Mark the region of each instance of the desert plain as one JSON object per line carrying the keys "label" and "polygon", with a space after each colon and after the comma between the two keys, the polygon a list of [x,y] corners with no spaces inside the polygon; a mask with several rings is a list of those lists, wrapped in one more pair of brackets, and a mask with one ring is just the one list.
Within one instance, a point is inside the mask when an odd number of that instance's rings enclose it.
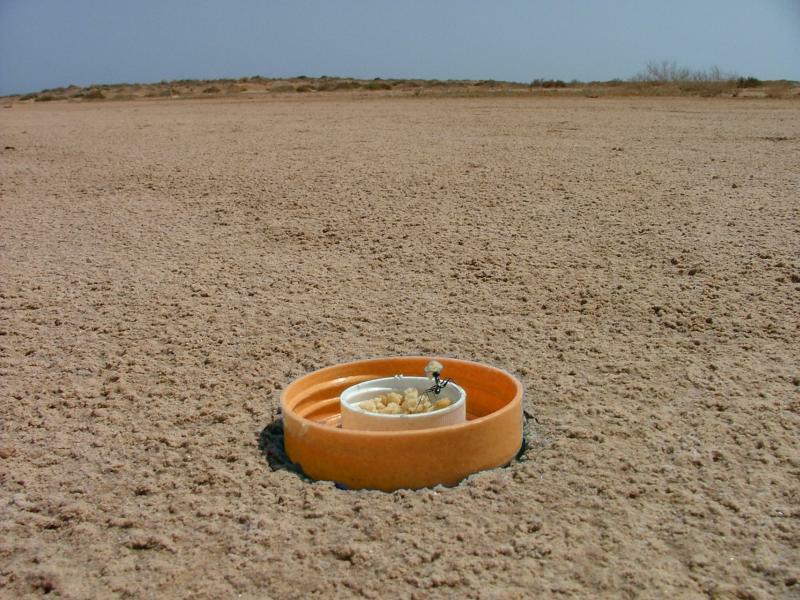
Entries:
{"label": "desert plain", "polygon": [[[345,93],[320,97],[27,103],[0,109],[0,597],[85,598],[436,598],[616,597],[800,598],[800,101],[771,99],[366,97]],[[269,465],[261,433],[276,421],[280,390],[304,372],[356,358],[414,354],[463,358],[501,366],[524,382],[527,451],[508,467],[475,474],[456,487],[390,492],[342,490]]]}

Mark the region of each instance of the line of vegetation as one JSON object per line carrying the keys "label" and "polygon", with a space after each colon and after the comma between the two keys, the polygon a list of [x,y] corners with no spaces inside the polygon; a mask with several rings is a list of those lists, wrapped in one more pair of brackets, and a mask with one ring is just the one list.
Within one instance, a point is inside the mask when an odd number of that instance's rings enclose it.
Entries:
{"label": "line of vegetation", "polygon": [[308,94],[349,92],[378,93],[406,96],[551,95],[555,94],[590,97],[632,95],[663,95],[725,97],[745,96],[775,98],[800,97],[800,83],[786,80],[763,81],[753,76],[740,76],[715,67],[705,70],[692,70],[673,61],[649,61],[642,70],[627,80],[618,79],[585,82],[576,80],[567,82],[559,79],[533,78],[529,83],[489,80],[364,79],[323,76],[314,78],[303,75],[289,78],[271,78],[258,75],[233,79],[200,80],[184,79],[147,84],[141,83],[95,84],[86,87],[72,86],[45,89],[39,92],[13,97],[18,102],[29,102],[157,99],[162,98],[211,98],[266,94]]}

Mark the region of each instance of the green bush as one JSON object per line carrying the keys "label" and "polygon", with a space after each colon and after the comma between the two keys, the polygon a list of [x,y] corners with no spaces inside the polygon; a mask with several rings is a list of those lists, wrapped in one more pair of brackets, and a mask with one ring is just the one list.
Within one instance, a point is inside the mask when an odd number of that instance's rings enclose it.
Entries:
{"label": "green bush", "polygon": [[339,90],[346,89],[344,90],[351,89],[357,89],[361,87],[359,83],[355,81],[340,81],[335,84],[335,89]]}
{"label": "green bush", "polygon": [[328,91],[332,91],[336,89],[336,83],[327,81],[322,81],[315,86],[316,91],[324,92]]}
{"label": "green bush", "polygon": [[20,96],[19,100],[21,101],[25,101],[34,99],[38,96],[37,95],[36,93],[31,93]]}
{"label": "green bush", "polygon": [[221,92],[221,89],[215,86],[211,86],[202,90],[202,93],[209,94],[216,94]]}
{"label": "green bush", "polygon": [[43,94],[38,96],[37,96],[34,101],[37,102],[44,102],[53,101],[61,98],[57,97],[50,94]]}
{"label": "green bush", "polygon": [[568,86],[564,81],[560,80],[544,79],[539,78],[531,81],[530,87],[555,88],[563,88]]}
{"label": "green bush", "polygon": [[149,98],[156,97],[169,97],[173,95],[179,95],[180,93],[178,89],[172,88],[155,88],[157,89],[152,89],[144,94],[144,96]]}
{"label": "green bush", "polygon": [[752,76],[746,77],[739,77],[737,80],[737,88],[748,88],[759,87],[763,85],[763,82],[757,78]]}
{"label": "green bush", "polygon": [[310,85],[301,85],[297,87],[296,86],[295,91],[300,93],[304,93],[313,91],[315,89]]}
{"label": "green bush", "polygon": [[101,90],[97,89],[98,88],[94,88],[90,90],[83,93],[83,98],[89,100],[93,100],[104,99],[105,97]]}

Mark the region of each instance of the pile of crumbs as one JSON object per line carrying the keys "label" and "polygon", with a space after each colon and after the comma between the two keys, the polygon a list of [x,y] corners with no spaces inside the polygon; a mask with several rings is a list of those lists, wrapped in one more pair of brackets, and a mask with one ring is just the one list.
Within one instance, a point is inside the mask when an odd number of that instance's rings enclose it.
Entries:
{"label": "pile of crumbs", "polygon": [[451,399],[443,398],[431,402],[430,394],[422,393],[414,387],[405,389],[402,395],[393,391],[359,403],[361,409],[371,413],[392,414],[415,414],[428,413],[449,407],[452,403]]}

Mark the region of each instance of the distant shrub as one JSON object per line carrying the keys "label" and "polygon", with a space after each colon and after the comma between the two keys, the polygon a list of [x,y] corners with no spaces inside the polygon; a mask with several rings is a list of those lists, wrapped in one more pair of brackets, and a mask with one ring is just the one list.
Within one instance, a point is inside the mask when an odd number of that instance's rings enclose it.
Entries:
{"label": "distant shrub", "polygon": [[314,91],[314,90],[313,86],[309,85],[300,85],[295,88],[295,91],[300,93],[304,93]]}
{"label": "distant shrub", "polygon": [[34,99],[38,96],[37,95],[36,93],[31,93],[20,96],[19,99],[21,101],[25,101]]}
{"label": "distant shrub", "polygon": [[730,93],[733,88],[732,82],[721,80],[691,80],[677,83],[677,89],[686,94],[691,95],[697,95],[703,97],[712,97],[719,96],[725,93]]}
{"label": "distant shrub", "polygon": [[678,65],[676,61],[663,60],[663,61],[650,61],[646,64],[644,69],[632,77],[633,81],[650,82],[662,82],[685,81],[690,79],[691,72],[688,68]]}
{"label": "distant shrub", "polygon": [[531,81],[530,87],[555,88],[563,88],[567,86],[567,85],[563,80],[544,79],[538,78]]}
{"label": "distant shrub", "polygon": [[323,91],[321,92],[329,91],[346,90],[357,89],[361,87],[360,82],[349,80],[342,80],[334,81],[327,79],[322,81],[315,86],[316,91]]}
{"label": "distant shrub", "polygon": [[763,85],[763,81],[757,78],[752,76],[746,77],[739,77],[736,81],[736,87],[741,88],[748,88],[759,87]]}
{"label": "distant shrub", "polygon": [[211,86],[202,90],[202,93],[209,94],[216,94],[221,92],[220,88],[216,86]]}
{"label": "distant shrub", "polygon": [[340,81],[335,84],[335,89],[340,90],[357,89],[361,87],[359,83],[355,81]]}
{"label": "distant shrub", "polygon": [[294,92],[296,88],[292,85],[287,83],[277,83],[279,84],[274,84],[268,89],[272,92],[282,93],[283,92]]}
{"label": "distant shrub", "polygon": [[631,78],[632,82],[650,83],[686,82],[690,81],[701,82],[720,82],[734,79],[735,75],[723,72],[719,66],[713,66],[708,70],[694,70],[678,65],[676,61],[663,60],[661,61],[650,61],[646,64],[645,68]]}
{"label": "distant shrub", "polygon": [[49,94],[44,94],[37,96],[34,101],[37,102],[45,102],[57,100],[62,98]]}
{"label": "distant shrub", "polygon": [[392,89],[392,85],[381,80],[374,80],[367,83],[363,88],[370,90],[387,90]]}
{"label": "distant shrub", "polygon": [[82,97],[87,100],[95,100],[104,99],[105,96],[100,89],[94,88],[88,91],[82,93]]}
{"label": "distant shrub", "polygon": [[180,95],[180,91],[175,88],[168,87],[166,88],[161,88],[151,89],[144,94],[144,96],[149,98],[156,97],[170,97],[173,95]]}

